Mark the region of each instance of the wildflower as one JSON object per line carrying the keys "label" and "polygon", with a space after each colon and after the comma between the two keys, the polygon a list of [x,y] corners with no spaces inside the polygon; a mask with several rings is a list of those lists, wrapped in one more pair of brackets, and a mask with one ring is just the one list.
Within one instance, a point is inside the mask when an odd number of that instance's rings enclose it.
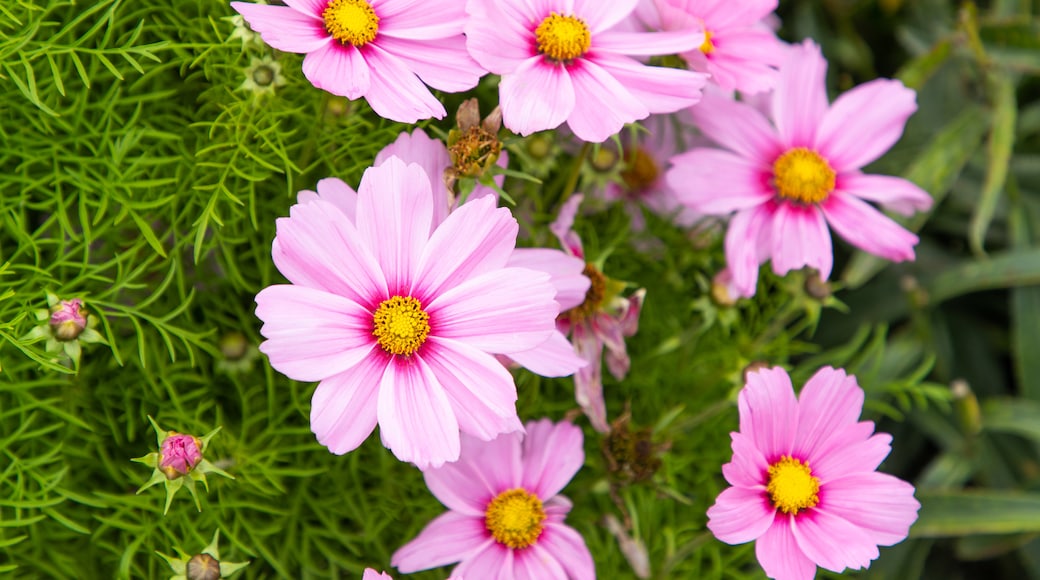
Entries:
{"label": "wildflower", "polygon": [[423,83],[447,92],[458,92],[474,87],[484,72],[467,53],[462,28],[466,16],[463,4],[454,0],[427,0],[419,11],[407,0],[291,0],[286,7],[238,2],[230,4],[270,46],[282,51],[307,54],[303,62],[303,75],[316,87],[352,100],[364,97],[376,113],[391,120],[408,123],[432,117],[441,118],[446,114],[444,108]]}
{"label": "wildflower", "polygon": [[557,127],[565,121],[576,136],[585,141],[602,142],[622,128],[623,124],[647,117],[650,113],[669,113],[696,103],[708,75],[678,69],[647,66],[630,57],[681,52],[695,48],[703,42],[703,35],[688,31],[650,33],[610,30],[613,26],[627,17],[636,6],[636,0],[605,2],[598,0],[472,0],[466,4],[470,17],[465,26],[468,49],[475,59],[491,72],[502,75],[499,91],[504,123],[507,128],[522,135]]}
{"label": "wildflower", "polygon": [[182,487],[186,487],[194,499],[197,509],[201,512],[201,505],[195,487],[196,482],[200,480],[208,492],[207,473],[214,473],[231,479],[235,478],[203,458],[210,440],[220,431],[220,426],[201,438],[173,431],[165,431],[149,416],[148,418],[156,432],[159,451],[131,460],[154,468],[152,476],[137,492],[139,494],[146,489],[161,482],[165,485],[167,495],[164,510],[164,516],[168,511],[174,496]]}
{"label": "wildflower", "polygon": [[268,55],[261,58],[252,58],[250,66],[243,71],[245,79],[239,87],[239,90],[248,90],[253,92],[255,96],[273,95],[276,88],[286,85],[286,81],[281,72],[281,64]]}
{"label": "wildflower", "polygon": [[34,312],[36,319],[41,323],[21,338],[22,341],[29,342],[46,338],[45,351],[49,353],[58,353],[64,357],[65,364],[71,363],[74,368],[78,368],[82,353],[82,344],[100,343],[105,344],[104,338],[95,330],[97,318],[89,314],[84,308],[82,299],[63,300],[54,294],[47,291],[48,309],[39,309]]}
{"label": "wildflower", "polygon": [[753,107],[707,93],[702,103],[690,111],[701,130],[727,150],[697,148],[675,157],[667,178],[685,204],[704,214],[725,215],[735,211],[725,238],[725,251],[734,286],[742,297],[754,295],[759,265],[771,258],[774,271],[780,275],[804,266],[814,267],[825,281],[831,273],[833,258],[828,224],[854,246],[893,261],[912,260],[917,237],[865,202],[873,201],[905,215],[931,206],[930,195],[905,179],[862,174],[860,168],[879,157],[898,140],[908,117],[916,110],[915,93],[895,80],[878,79],[852,89],[828,106],[824,83],[826,65],[817,46],[808,41],[791,49],[780,71],[780,78],[772,103],[774,127]]}
{"label": "wildflower", "polygon": [[[609,431],[602,391],[602,370],[603,348],[607,348],[606,361],[608,369],[616,379],[621,380],[627,375],[630,364],[624,339],[632,336],[638,331],[638,320],[646,290],[640,289],[628,298],[620,296],[625,284],[607,278],[596,264],[587,262],[583,273],[591,282],[581,303],[561,313],[558,322],[558,328],[564,335],[569,334],[576,353],[589,363],[575,373],[575,390],[576,400],[596,430],[604,433]],[[550,227],[567,253],[580,259],[585,259],[581,240],[571,228],[583,195],[575,194],[563,205],[556,220]]]}
{"label": "wildflower", "polygon": [[383,443],[400,459],[424,467],[458,459],[460,430],[484,440],[522,428],[515,409],[516,391],[512,377],[492,355],[528,350],[549,339],[559,309],[547,274],[506,265],[515,247],[518,225],[506,209],[496,208],[494,199],[486,197],[469,201],[435,225],[431,182],[420,166],[392,157],[365,172],[354,200],[337,205],[316,195],[292,207],[289,218],[279,218],[272,254],[277,267],[293,284],[271,286],[257,294],[257,314],[264,322],[261,332],[267,339],[260,347],[276,369],[297,380],[321,381],[312,399],[311,426],[320,442],[339,455],[357,447],[379,423]]}
{"label": "wildflower", "polygon": [[218,348],[222,356],[216,363],[216,369],[229,374],[233,374],[247,372],[252,369],[254,363],[259,357],[259,351],[252,341],[239,331],[231,331],[224,334],[218,342]]}
{"label": "wildflower", "polygon": [[169,580],[216,580],[229,577],[249,564],[249,562],[234,563],[220,561],[219,546],[219,529],[214,534],[212,541],[199,554],[189,555],[178,548],[177,551],[180,557],[175,558],[159,552],[155,552],[168,563],[175,573]]}
{"label": "wildflower", "polygon": [[865,395],[854,378],[827,366],[814,374],[796,398],[789,376],[782,368],[763,369],[747,373],[747,383],[739,395],[740,432],[731,433],[733,457],[721,470],[732,487],[723,491],[708,512],[708,527],[723,543],[736,544],[757,540],[756,555],[767,575],[778,580],[807,580],[813,578],[817,565],[831,571],[866,568],[879,555],[878,546],[890,546],[905,539],[920,507],[911,484],[875,470],[890,452],[891,435],[873,432],[874,423],[858,421]]}
{"label": "wildflower", "polygon": [[640,15],[651,29],[660,30],[694,29],[703,32],[703,43],[691,50],[679,53],[692,70],[709,73],[711,82],[728,91],[738,90],[744,93],[758,93],[773,89],[777,79],[777,67],[783,59],[785,45],[766,24],[766,19],[777,9],[778,0],[745,0],[739,3],[723,2],[712,0],[658,0],[653,3],[645,3]]}
{"label": "wildflower", "polygon": [[431,493],[450,510],[435,519],[413,540],[396,551],[390,560],[401,572],[408,573],[461,562],[453,571],[453,577],[480,578],[516,577],[546,580],[595,578],[595,570],[591,555],[581,535],[563,523],[572,503],[559,493],[584,463],[582,430],[567,422],[556,423],[544,419],[526,423],[526,436],[519,433],[504,434],[489,443],[464,436],[460,461],[424,471],[424,477]]}

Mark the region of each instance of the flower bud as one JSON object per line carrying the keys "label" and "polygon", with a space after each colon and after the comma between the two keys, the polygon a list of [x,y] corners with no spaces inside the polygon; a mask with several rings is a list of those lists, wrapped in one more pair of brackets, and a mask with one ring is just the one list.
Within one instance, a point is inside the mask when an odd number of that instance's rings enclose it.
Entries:
{"label": "flower bud", "polygon": [[221,577],[220,564],[218,560],[209,554],[204,553],[193,556],[187,563],[186,568],[186,576],[187,580],[219,580]]}
{"label": "flower bud", "polygon": [[191,472],[202,459],[199,439],[193,436],[173,432],[161,443],[159,467],[168,479],[175,479]]}
{"label": "flower bud", "polygon": [[68,341],[75,340],[83,331],[86,327],[87,322],[85,314],[82,310],[82,300],[77,298],[68,301],[63,300],[52,308],[49,323],[55,338],[61,341]]}

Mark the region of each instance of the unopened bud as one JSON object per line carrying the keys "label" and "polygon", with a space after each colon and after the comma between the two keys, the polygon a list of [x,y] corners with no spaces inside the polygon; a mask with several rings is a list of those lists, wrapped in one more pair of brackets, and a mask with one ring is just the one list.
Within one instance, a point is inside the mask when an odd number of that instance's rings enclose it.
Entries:
{"label": "unopened bud", "polygon": [[82,310],[82,301],[77,298],[69,301],[63,300],[52,308],[49,324],[56,338],[61,341],[70,341],[76,339],[86,327],[87,322],[85,314]]}
{"label": "unopened bud", "polygon": [[978,434],[982,427],[980,406],[977,398],[967,382],[961,379],[952,381],[950,386],[953,399],[955,415],[958,423],[964,433],[972,435]]}
{"label": "unopened bud", "polygon": [[202,459],[199,439],[194,436],[176,433],[171,433],[162,443],[160,451],[160,458],[159,467],[169,479],[175,479],[191,472]]}
{"label": "unopened bud", "polygon": [[220,565],[219,561],[209,554],[204,553],[193,556],[188,562],[186,566],[186,574],[187,580],[218,580],[221,578]]}

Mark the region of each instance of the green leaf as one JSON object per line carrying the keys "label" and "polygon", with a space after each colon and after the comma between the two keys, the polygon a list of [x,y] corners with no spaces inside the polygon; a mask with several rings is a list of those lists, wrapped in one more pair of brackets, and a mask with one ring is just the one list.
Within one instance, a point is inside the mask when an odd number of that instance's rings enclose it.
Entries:
{"label": "green leaf", "polygon": [[1008,397],[1010,398],[991,398],[986,400],[982,407],[982,424],[984,429],[1013,433],[1030,438],[1040,443],[1040,402]]}
{"label": "green leaf", "polygon": [[1014,83],[1008,74],[993,75],[991,82],[994,97],[993,127],[989,138],[987,153],[988,162],[985,180],[971,222],[969,233],[969,240],[972,250],[977,254],[983,254],[984,239],[1007,179],[1009,165],[1014,142],[1017,105]]}
{"label": "green leaf", "polygon": [[911,527],[910,536],[915,538],[930,537],[948,537],[978,534],[1007,534],[1040,532],[1040,494],[1033,494],[999,491],[976,491],[936,492],[918,491],[917,496],[922,505],[917,522]]}
{"label": "green leaf", "polygon": [[957,266],[948,268],[924,284],[932,303],[939,303],[957,296],[986,289],[1005,288],[1040,284],[1040,248],[1026,250],[1003,252],[999,254],[991,254],[988,259],[966,261]]}

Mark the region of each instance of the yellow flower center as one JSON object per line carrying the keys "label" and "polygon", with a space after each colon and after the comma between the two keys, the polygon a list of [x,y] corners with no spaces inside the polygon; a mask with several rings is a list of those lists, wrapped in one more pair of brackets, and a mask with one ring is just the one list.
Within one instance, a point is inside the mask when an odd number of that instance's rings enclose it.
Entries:
{"label": "yellow flower center", "polygon": [[801,510],[815,507],[819,502],[819,479],[813,476],[809,464],[785,455],[778,461],[768,467],[768,476],[767,491],[774,506],[779,510],[788,514],[796,514]]}
{"label": "yellow flower center", "polygon": [[322,14],[326,29],[332,37],[344,44],[350,44],[356,47],[361,47],[375,39],[378,31],[378,24],[380,20],[367,0],[331,0]]}
{"label": "yellow flower center", "polygon": [[410,297],[395,296],[380,303],[374,315],[374,326],[372,334],[376,337],[379,344],[388,354],[407,356],[414,354],[424,343],[430,331],[429,316],[422,308],[420,303],[417,299]]}
{"label": "yellow flower center", "polygon": [[710,31],[706,30],[704,31],[705,39],[699,48],[699,50],[705,55],[710,54],[715,50],[715,46],[712,42],[711,39],[713,35]]}
{"label": "yellow flower center", "polygon": [[626,155],[626,161],[627,167],[619,173],[623,181],[631,192],[641,193],[655,183],[659,174],[659,168],[654,158],[640,148],[636,148]]}
{"label": "yellow flower center", "polygon": [[542,503],[539,498],[523,489],[517,488],[502,492],[491,501],[486,508],[485,525],[498,542],[513,549],[521,549],[534,545],[543,530],[542,523],[546,516]]}
{"label": "yellow flower center", "polygon": [[559,62],[567,63],[585,54],[591,46],[591,36],[588,27],[582,20],[572,16],[562,16],[553,11],[549,16],[544,19],[535,30],[538,52],[550,59]]}
{"label": "yellow flower center", "polygon": [[798,147],[789,150],[778,157],[773,165],[773,186],[780,197],[806,204],[818,203],[824,201],[834,189],[836,174],[825,159],[816,152],[803,147]]}

